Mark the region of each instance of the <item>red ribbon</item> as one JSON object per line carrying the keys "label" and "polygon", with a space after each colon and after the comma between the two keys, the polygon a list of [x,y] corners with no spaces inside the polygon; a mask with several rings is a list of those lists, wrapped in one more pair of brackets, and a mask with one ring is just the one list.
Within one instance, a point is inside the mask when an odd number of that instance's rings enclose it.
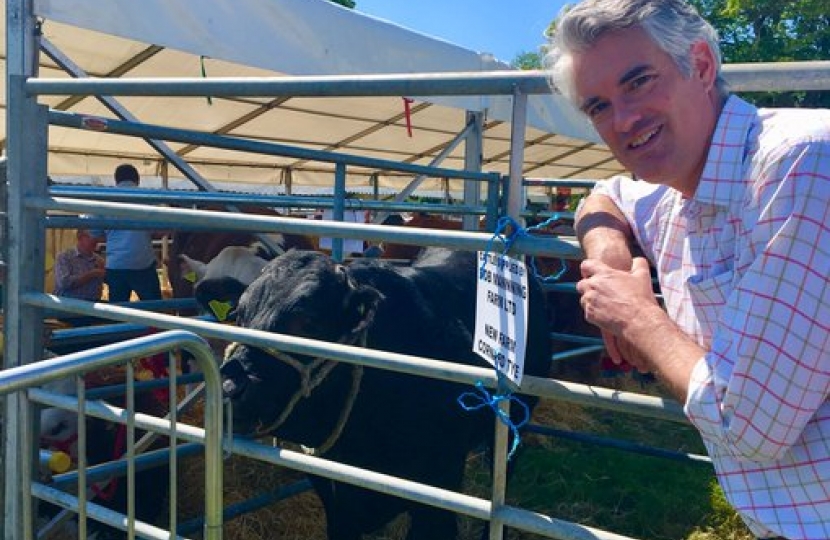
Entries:
{"label": "red ribbon", "polygon": [[405,97],[402,97],[404,105],[405,118],[408,136],[411,138],[413,136],[412,132],[411,113],[411,104],[414,103],[414,99]]}

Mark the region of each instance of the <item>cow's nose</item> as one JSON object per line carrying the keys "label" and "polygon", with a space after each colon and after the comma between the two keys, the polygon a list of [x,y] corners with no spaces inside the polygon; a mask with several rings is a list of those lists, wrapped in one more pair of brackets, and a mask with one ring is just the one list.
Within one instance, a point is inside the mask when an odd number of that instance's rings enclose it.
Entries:
{"label": "cow's nose", "polygon": [[232,399],[241,394],[247,384],[247,379],[248,378],[244,377],[240,379],[227,379],[223,380],[222,386],[224,397]]}
{"label": "cow's nose", "polygon": [[237,361],[231,360],[226,362],[219,368],[223,379],[222,386],[224,396],[228,398],[233,398],[239,395],[245,388],[248,383],[248,377],[243,366]]}

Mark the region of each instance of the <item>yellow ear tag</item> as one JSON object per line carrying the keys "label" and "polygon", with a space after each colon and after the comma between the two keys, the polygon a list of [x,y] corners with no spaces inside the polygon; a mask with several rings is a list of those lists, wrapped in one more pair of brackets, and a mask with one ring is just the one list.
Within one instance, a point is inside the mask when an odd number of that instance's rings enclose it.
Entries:
{"label": "yellow ear tag", "polygon": [[191,283],[195,283],[196,281],[196,274],[194,271],[190,271],[183,275],[183,278],[187,281]]}
{"label": "yellow ear tag", "polygon": [[228,315],[231,310],[231,305],[227,302],[221,302],[217,300],[211,300],[208,304],[212,311],[219,321],[225,321]]}

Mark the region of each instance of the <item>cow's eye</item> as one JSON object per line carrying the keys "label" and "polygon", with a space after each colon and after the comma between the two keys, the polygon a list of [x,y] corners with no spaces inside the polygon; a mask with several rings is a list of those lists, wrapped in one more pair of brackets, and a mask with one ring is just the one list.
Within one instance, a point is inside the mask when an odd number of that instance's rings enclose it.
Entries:
{"label": "cow's eye", "polygon": [[292,335],[305,336],[311,335],[314,327],[310,317],[303,315],[294,315],[288,325],[288,333]]}

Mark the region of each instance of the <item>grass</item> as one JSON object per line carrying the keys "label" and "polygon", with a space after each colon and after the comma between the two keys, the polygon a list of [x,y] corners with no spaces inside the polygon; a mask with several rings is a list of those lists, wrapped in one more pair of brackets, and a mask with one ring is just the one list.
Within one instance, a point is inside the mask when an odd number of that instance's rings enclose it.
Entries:
{"label": "grass", "polygon": [[676,462],[656,457],[647,457],[593,445],[569,442],[553,442],[551,448],[533,447],[527,449],[513,481],[510,498],[525,507],[556,517],[638,538],[658,540],[686,538],[695,528],[704,522],[711,511],[708,495],[712,488],[713,478],[711,472],[699,466]]}
{"label": "grass", "polygon": [[[521,454],[507,496],[507,503],[561,519],[643,540],[752,540],[752,536],[726,501],[709,464],[665,458],[556,437],[528,434],[524,438]],[[698,433],[691,426],[543,400],[534,415],[534,422],[565,430],[584,432],[668,450],[706,455]],[[489,475],[485,467],[480,466],[473,469],[471,493],[488,498]],[[540,537],[510,530],[509,540],[523,540]]]}

